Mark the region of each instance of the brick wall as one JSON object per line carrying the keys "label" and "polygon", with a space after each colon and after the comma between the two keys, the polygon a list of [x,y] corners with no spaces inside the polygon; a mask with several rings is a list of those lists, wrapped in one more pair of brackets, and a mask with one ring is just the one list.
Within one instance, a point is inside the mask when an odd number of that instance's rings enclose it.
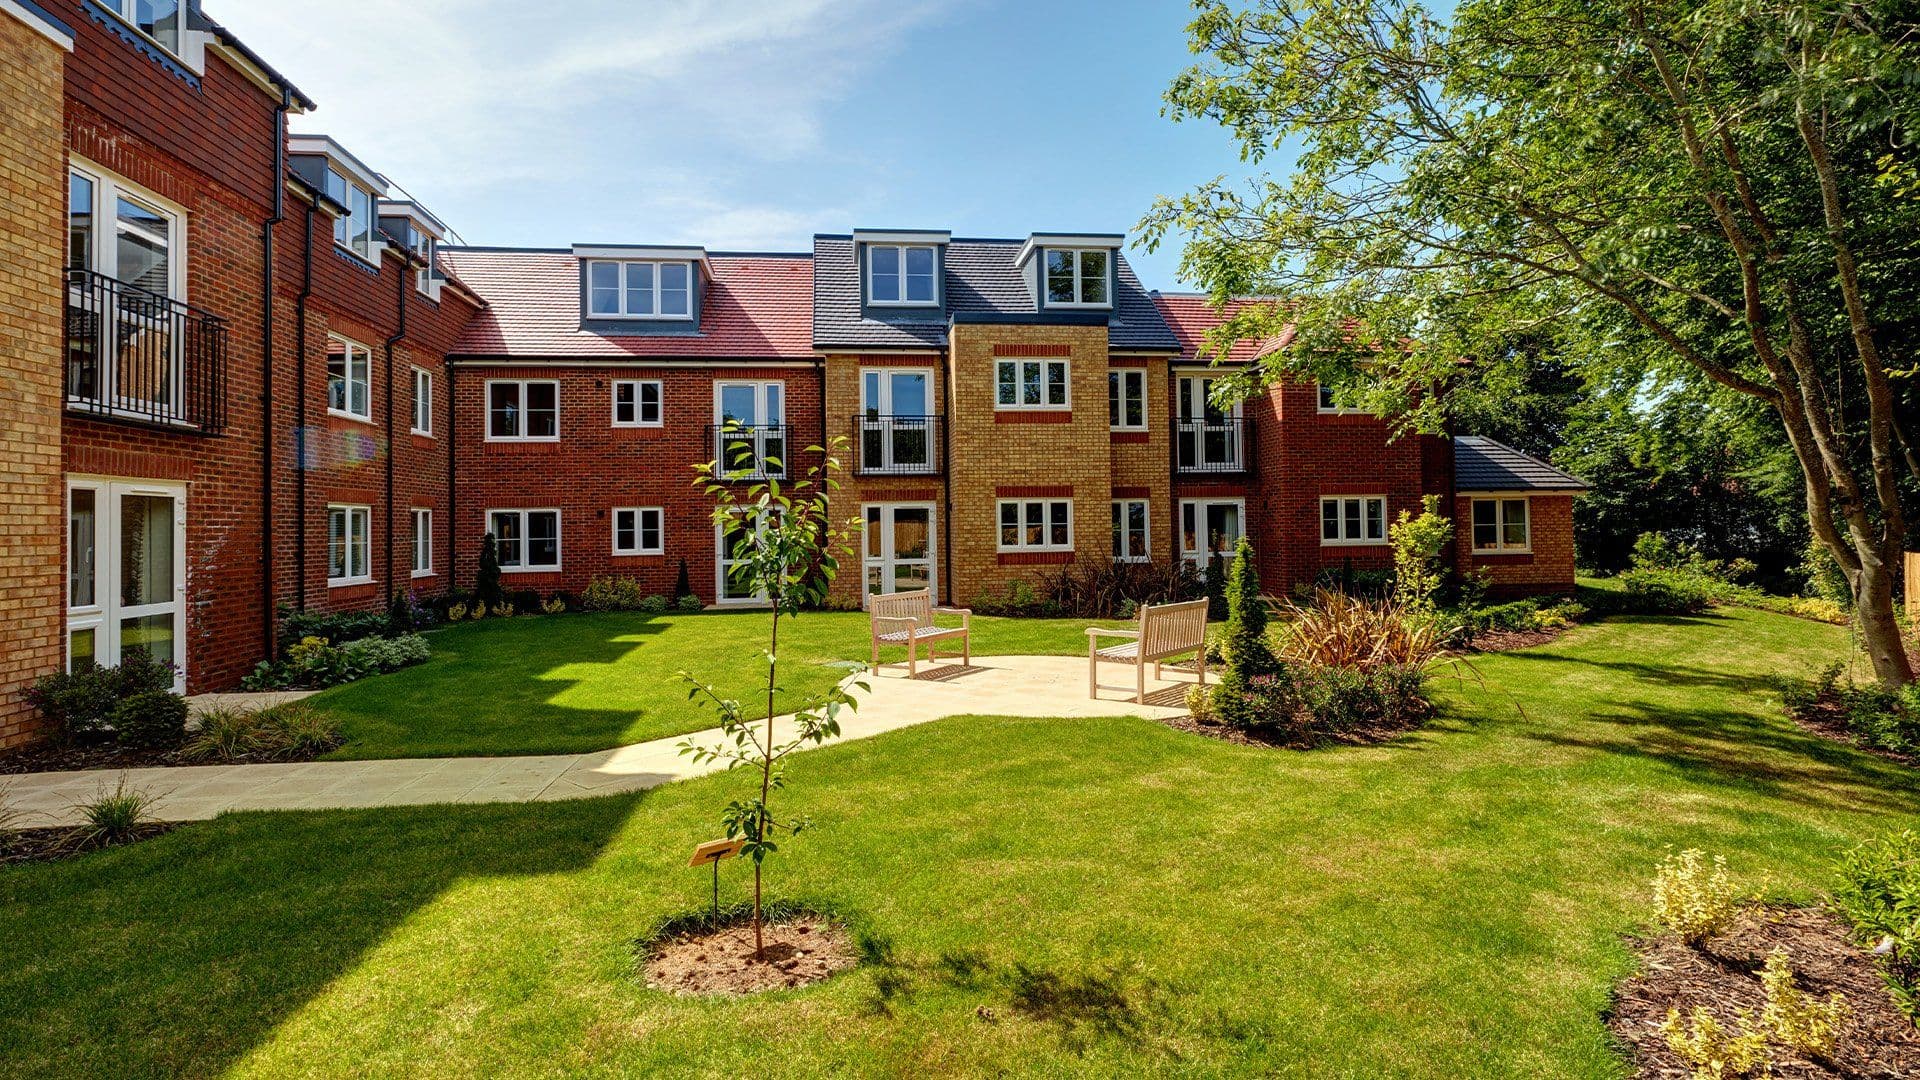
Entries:
{"label": "brick wall", "polygon": [[[488,509],[559,509],[561,513],[561,570],[503,574],[505,589],[583,590],[596,574],[636,577],[647,593],[671,594],[683,559],[693,592],[709,603],[716,597],[715,536],[710,514],[715,503],[695,483],[694,464],[714,459],[707,428],[713,423],[715,383],[722,380],[783,381],[793,448],[786,463],[790,476],[799,477],[816,459],[799,451],[821,442],[821,374],[815,366],[691,366],[687,365],[535,366],[458,366],[454,374],[455,444],[458,474],[453,586],[472,588]],[[560,382],[559,442],[488,442],[485,438],[485,384],[492,379],[556,379]],[[658,428],[616,428],[611,425],[611,381],[630,378],[662,381],[664,425]],[[613,556],[611,509],[618,507],[663,508],[663,555]]]}
{"label": "brick wall", "polygon": [[1463,573],[1484,573],[1491,586],[1490,595],[1502,597],[1571,592],[1574,587],[1575,565],[1572,520],[1573,495],[1534,495],[1529,498],[1530,554],[1476,554],[1472,549],[1471,526],[1471,496],[1463,493],[1454,501],[1456,567]]}
{"label": "brick wall", "polygon": [[[954,325],[948,377],[949,426],[951,433],[951,542],[946,563],[953,600],[967,604],[984,590],[1002,591],[1012,579],[1037,580],[1071,562],[1111,557],[1110,506],[1113,479],[1107,400],[1108,343],[1106,326]],[[1002,498],[1069,499],[1073,506],[1073,550],[1059,553],[999,553],[996,501]],[[1001,358],[1068,359],[1071,409],[1063,413],[995,410],[995,360]]]}
{"label": "brick wall", "polygon": [[0,481],[0,523],[10,540],[0,553],[0,657],[0,749],[22,743],[35,734],[36,718],[22,696],[35,679],[58,670],[64,660],[63,491],[60,456],[63,333],[61,269],[65,248],[62,75],[65,53],[58,45],[6,13],[0,12],[0,203],[0,323]]}

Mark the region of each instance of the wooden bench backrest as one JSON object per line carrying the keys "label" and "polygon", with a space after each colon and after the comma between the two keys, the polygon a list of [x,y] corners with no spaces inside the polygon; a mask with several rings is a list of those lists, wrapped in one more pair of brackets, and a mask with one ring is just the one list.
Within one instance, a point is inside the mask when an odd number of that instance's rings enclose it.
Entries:
{"label": "wooden bench backrest", "polygon": [[1206,599],[1181,603],[1147,606],[1140,613],[1140,658],[1149,659],[1194,651],[1204,645],[1208,603]]}
{"label": "wooden bench backrest", "polygon": [[882,618],[897,619],[913,619],[916,628],[927,628],[933,625],[933,603],[930,588],[896,593],[871,595],[868,602],[871,624],[877,631],[890,632],[905,629],[897,623],[883,625],[876,621]]}

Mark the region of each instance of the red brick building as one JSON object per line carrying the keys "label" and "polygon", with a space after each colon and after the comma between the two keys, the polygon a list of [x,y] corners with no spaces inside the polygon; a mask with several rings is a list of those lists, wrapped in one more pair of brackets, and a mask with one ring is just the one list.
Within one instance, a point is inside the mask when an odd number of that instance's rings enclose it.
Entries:
{"label": "red brick building", "polygon": [[[936,230],[867,230],[815,237],[811,251],[763,254],[611,243],[540,250],[445,246],[449,229],[336,139],[286,130],[313,103],[190,1],[0,0],[0,196],[0,375],[0,512],[15,537],[0,558],[0,749],[33,736],[24,689],[60,667],[146,651],[175,665],[186,692],[228,688],[274,650],[280,611],[364,610],[408,589],[429,595],[472,584],[483,535],[496,535],[509,589],[579,592],[597,575],[633,576],[646,593],[673,593],[683,569],[692,592],[708,604],[754,603],[727,582],[728,541],[694,482],[693,464],[720,457],[804,472],[808,446],[846,435],[851,469],[841,500],[864,524],[858,572],[842,575],[842,600],[881,589],[927,587],[960,604],[1085,560],[1193,561],[1250,536],[1268,589],[1284,593],[1326,574],[1387,567],[1386,523],[1437,494],[1458,518],[1456,563],[1509,592],[1572,588],[1571,477],[1487,439],[1392,438],[1381,420],[1339,411],[1312,386],[1286,386],[1227,409],[1216,405],[1198,341],[1217,317],[1199,298],[1148,293],[1125,261],[1122,235],[1041,233],[1014,239],[964,239]],[[1260,353],[1250,342],[1228,360],[1247,364]]]}

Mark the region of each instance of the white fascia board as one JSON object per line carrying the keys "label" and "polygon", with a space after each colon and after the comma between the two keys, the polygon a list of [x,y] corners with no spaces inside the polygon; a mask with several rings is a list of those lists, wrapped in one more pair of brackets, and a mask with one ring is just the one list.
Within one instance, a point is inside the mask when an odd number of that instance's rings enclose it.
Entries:
{"label": "white fascia board", "polygon": [[71,52],[74,46],[73,38],[63,27],[49,21],[33,11],[11,0],[0,0],[0,11],[13,16],[31,29],[39,33],[64,51]]}
{"label": "white fascia board", "polygon": [[291,134],[288,138],[289,153],[324,156],[350,179],[373,192],[376,197],[384,197],[389,190],[383,176],[368,167],[331,137],[323,134]]}
{"label": "white fascia board", "polygon": [[1117,250],[1125,245],[1125,234],[1036,234],[1031,235],[1023,244],[1016,256],[1015,266],[1022,266],[1030,259],[1035,251],[1043,248],[1078,249],[1098,249]]}
{"label": "white fascia board", "polygon": [[704,247],[694,247],[651,245],[574,244],[571,249],[576,258],[587,259],[682,261],[705,262],[708,256]]}
{"label": "white fascia board", "polygon": [[378,215],[383,216],[405,218],[419,226],[436,240],[445,240],[449,231],[443,223],[418,203],[410,200],[393,200],[381,199],[378,204]]}
{"label": "white fascia board", "polygon": [[949,244],[952,232],[943,230],[863,230],[857,229],[852,232],[853,243],[860,244],[939,245]]}

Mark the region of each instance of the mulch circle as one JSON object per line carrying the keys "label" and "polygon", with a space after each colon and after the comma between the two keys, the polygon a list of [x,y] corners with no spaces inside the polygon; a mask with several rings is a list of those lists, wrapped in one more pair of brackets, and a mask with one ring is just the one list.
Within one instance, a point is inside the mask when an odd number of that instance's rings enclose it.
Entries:
{"label": "mulch circle", "polygon": [[136,826],[132,837],[118,845],[85,845],[75,841],[75,829],[68,827],[47,827],[16,830],[0,835],[0,865],[35,862],[50,862],[73,857],[109,846],[120,846],[154,838],[178,828],[180,823],[155,822]]}
{"label": "mulch circle", "polygon": [[1845,997],[1851,1011],[1831,1063],[1814,1062],[1775,1046],[1771,1076],[1791,1080],[1802,1078],[1887,1078],[1920,1076],[1920,1028],[1898,1008],[1882,980],[1872,955],[1849,942],[1843,922],[1827,911],[1801,907],[1772,907],[1744,912],[1732,928],[1695,950],[1671,935],[1635,942],[1645,970],[1620,986],[1607,1022],[1612,1032],[1632,1050],[1639,1080],[1683,1080],[1693,1072],[1670,1048],[1659,1027],[1672,1007],[1689,1017],[1695,1007],[1704,1007],[1730,1029],[1742,1008],[1759,1015],[1765,1000],[1758,973],[1775,947],[1787,949],[1801,989],[1822,1000],[1836,990]]}
{"label": "mulch circle", "polygon": [[823,980],[858,963],[860,957],[847,928],[819,915],[803,915],[764,926],[766,960],[756,960],[752,924],[744,922],[712,930],[672,937],[654,946],[644,965],[648,986],[681,995],[716,994],[741,995],[803,986]]}

